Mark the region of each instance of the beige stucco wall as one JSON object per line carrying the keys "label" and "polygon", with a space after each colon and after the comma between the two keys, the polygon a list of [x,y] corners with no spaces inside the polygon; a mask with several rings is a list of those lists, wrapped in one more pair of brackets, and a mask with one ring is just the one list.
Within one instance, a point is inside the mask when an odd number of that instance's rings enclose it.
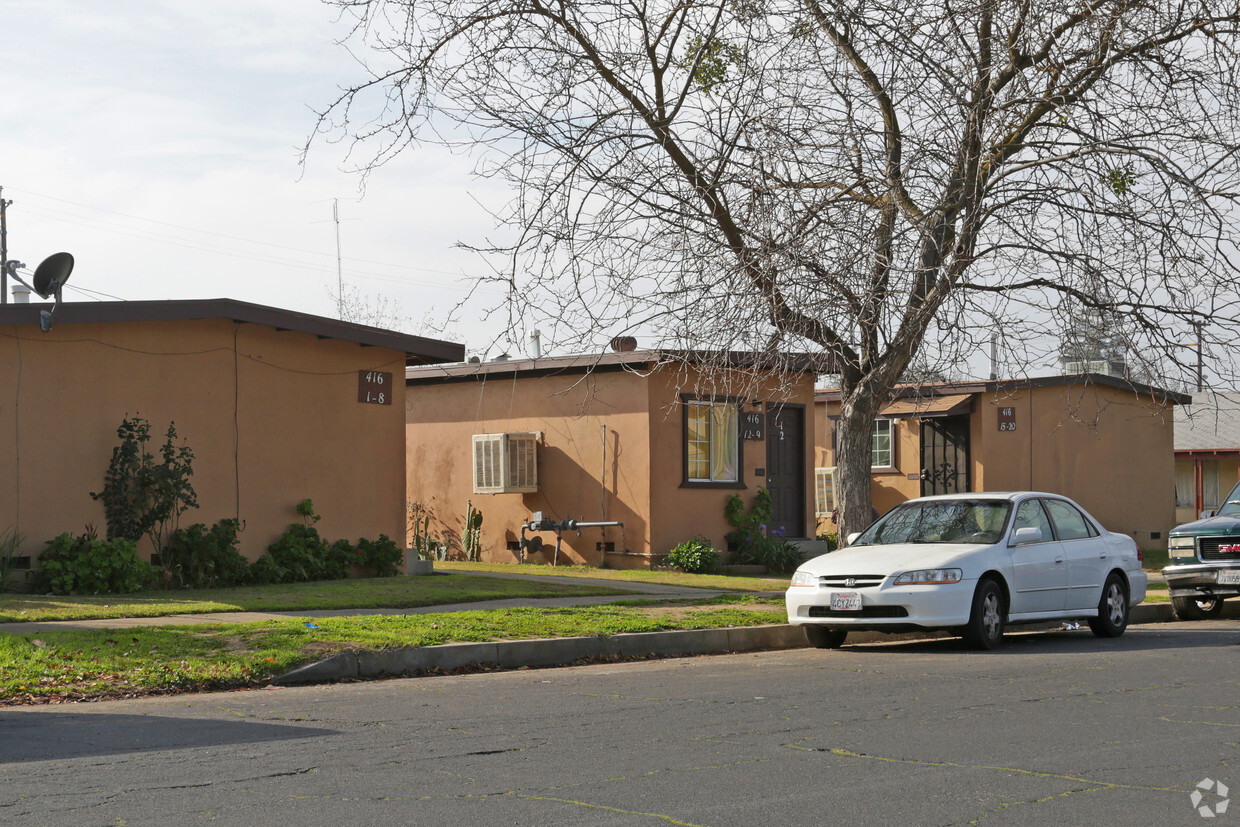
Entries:
{"label": "beige stucco wall", "polygon": [[[636,551],[643,551],[649,511],[649,477],[643,473],[649,453],[647,398],[642,377],[624,371],[583,375],[521,378],[514,383],[512,375],[473,381],[407,387],[406,403],[407,497],[430,510],[432,538],[448,547],[453,558],[461,555],[460,538],[469,501],[483,514],[481,559],[492,562],[517,562],[520,552],[509,547],[520,539],[521,525],[539,510],[549,520],[622,521],[625,530],[592,528],[564,534],[559,562],[597,564],[601,558],[595,547],[598,542],[613,542],[619,550],[625,541]],[[472,434],[526,432],[542,432],[538,453],[539,490],[534,493],[473,494]],[[550,562],[550,553],[530,559]],[[554,534],[538,535],[553,544]]]}
{"label": "beige stucco wall", "polygon": [[[0,528],[14,526],[27,537],[26,553],[37,554],[47,540],[62,532],[81,533],[88,523],[105,535],[104,509],[88,493],[100,490],[122,418],[139,415],[152,423],[151,451],[158,452],[170,421],[175,422],[179,439],[195,452],[192,481],[201,506],[184,514],[182,524],[236,517],[244,522],[241,550],[253,560],[295,519],[294,505],[309,496],[323,519],[317,527],[328,540],[389,535],[399,542],[404,530],[404,414],[401,404],[371,405],[357,403],[358,370],[390,371],[398,384],[403,376],[403,353],[222,319],[200,321],[57,325],[47,334],[32,326],[0,327],[0,465],[7,477],[0,489]],[[145,541],[139,548],[146,557],[152,550]]]}
{"label": "beige stucco wall", "polygon": [[[1160,406],[1129,391],[1090,384],[1043,387],[976,396],[971,435],[976,489],[981,490],[1044,490],[1063,494],[1079,502],[1110,530],[1131,535],[1143,549],[1165,545],[1167,532],[1175,525],[1173,428],[1171,407]],[[998,430],[998,407],[1015,407],[1016,431]]]}
{"label": "beige stucco wall", "polygon": [[[621,521],[624,528],[588,528],[563,534],[559,562],[623,568],[649,566],[679,542],[701,533],[722,549],[729,528],[722,514],[730,490],[682,488],[682,414],[678,403],[680,390],[691,386],[693,379],[669,370],[650,377],[627,371],[598,371],[591,374],[541,376],[502,374],[462,382],[409,385],[407,396],[407,486],[409,498],[431,509],[433,539],[449,546],[451,555],[460,557],[460,537],[468,501],[482,511],[481,556],[485,561],[516,562],[520,553],[511,547],[520,539],[521,525],[537,510],[551,520]],[[535,493],[474,494],[472,490],[472,434],[541,431],[538,459],[539,490]],[[748,499],[755,488],[754,469],[765,466],[765,452],[745,442],[742,460],[747,488],[738,492]],[[796,396],[785,401],[812,403],[812,379],[796,379]],[[529,562],[551,562],[554,534],[542,533],[548,551],[528,557]],[[812,423],[807,411],[806,461],[812,461]],[[806,513],[812,518],[812,485],[807,481]],[[600,542],[613,542],[616,553],[604,554],[597,549]]]}
{"label": "beige stucco wall", "polygon": [[[1039,490],[1063,494],[1079,502],[1112,531],[1130,534],[1143,549],[1164,546],[1167,531],[1175,525],[1173,429],[1170,407],[1160,406],[1129,391],[1091,384],[1049,386],[975,394],[970,426],[971,481],[974,491]],[[871,493],[880,512],[920,494],[920,480],[907,478],[920,472],[920,437],[918,419],[908,418],[896,422],[893,434],[897,447],[897,474],[874,473]],[[816,402],[819,433],[825,435],[814,451],[820,465],[833,465],[827,417],[836,413],[838,402]],[[1016,431],[998,430],[998,407],[1015,407]]]}

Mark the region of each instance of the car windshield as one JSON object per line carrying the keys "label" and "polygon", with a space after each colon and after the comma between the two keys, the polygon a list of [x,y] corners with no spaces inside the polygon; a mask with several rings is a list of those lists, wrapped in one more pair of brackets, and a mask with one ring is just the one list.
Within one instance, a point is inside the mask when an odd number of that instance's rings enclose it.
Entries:
{"label": "car windshield", "polygon": [[930,500],[905,503],[890,511],[862,533],[852,545],[879,545],[899,543],[996,543],[1002,537],[1011,509],[1011,502],[1004,500]]}
{"label": "car windshield", "polygon": [[1217,511],[1217,515],[1222,516],[1240,516],[1240,484],[1237,484],[1228,495],[1224,503]]}

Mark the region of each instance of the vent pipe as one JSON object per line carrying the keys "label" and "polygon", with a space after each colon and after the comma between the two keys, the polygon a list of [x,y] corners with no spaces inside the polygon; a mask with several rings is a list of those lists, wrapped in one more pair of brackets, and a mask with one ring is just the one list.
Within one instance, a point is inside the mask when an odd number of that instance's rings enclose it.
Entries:
{"label": "vent pipe", "polygon": [[532,358],[537,359],[542,356],[541,345],[540,331],[536,329],[532,329],[528,334],[529,342],[529,353]]}

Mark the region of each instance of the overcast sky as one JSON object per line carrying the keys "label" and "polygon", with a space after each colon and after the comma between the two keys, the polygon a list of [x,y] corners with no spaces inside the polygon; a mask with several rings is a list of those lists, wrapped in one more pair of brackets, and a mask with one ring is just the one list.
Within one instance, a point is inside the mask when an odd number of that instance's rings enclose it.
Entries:
{"label": "overcast sky", "polygon": [[406,330],[463,342],[473,351],[486,350],[502,325],[480,322],[486,309],[502,303],[502,293],[480,293],[446,330],[420,327],[426,317],[441,324],[485,266],[475,255],[453,248],[458,240],[482,242],[493,222],[479,203],[499,203],[506,195],[469,176],[473,161],[430,147],[407,153],[370,179],[363,198],[357,176],[346,173],[343,147],[317,143],[304,170],[298,165],[299,150],[314,127],[313,109],[327,105],[338,85],[362,76],[361,69],[335,41],[346,33],[329,8],[314,0],[218,0],[208,3],[160,0],[5,0],[0,72],[4,117],[0,125],[0,185],[8,201],[8,257],[26,263],[26,278],[41,259],[63,249],[76,257],[65,300],[231,298],[328,316],[336,315],[337,249],[332,199],[337,199],[344,290],[402,317]]}

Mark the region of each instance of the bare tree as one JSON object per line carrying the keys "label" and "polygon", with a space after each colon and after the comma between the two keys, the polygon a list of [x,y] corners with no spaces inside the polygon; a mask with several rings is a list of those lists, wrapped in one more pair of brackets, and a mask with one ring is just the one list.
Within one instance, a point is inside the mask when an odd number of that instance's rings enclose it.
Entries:
{"label": "bare tree", "polygon": [[783,351],[812,348],[834,357],[844,394],[838,444],[844,530],[869,522],[870,437],[875,417],[910,364],[953,372],[997,335],[1021,371],[1057,355],[1056,308],[1072,305],[1114,323],[1147,376],[1173,378],[1192,368],[1191,325],[1199,323],[1224,361],[1214,372],[1231,375],[1230,332],[1239,320],[1233,203],[1239,193],[1237,7],[1234,0],[968,0],[963,2],[776,0],[329,0],[355,23],[350,44],[370,73],[322,111],[316,134],[349,142],[357,169],[370,170],[425,139],[479,151],[478,173],[510,181],[515,197],[499,216],[512,239],[473,246],[489,251],[518,311],[564,342],[577,334],[597,343],[625,330],[705,347]]}

